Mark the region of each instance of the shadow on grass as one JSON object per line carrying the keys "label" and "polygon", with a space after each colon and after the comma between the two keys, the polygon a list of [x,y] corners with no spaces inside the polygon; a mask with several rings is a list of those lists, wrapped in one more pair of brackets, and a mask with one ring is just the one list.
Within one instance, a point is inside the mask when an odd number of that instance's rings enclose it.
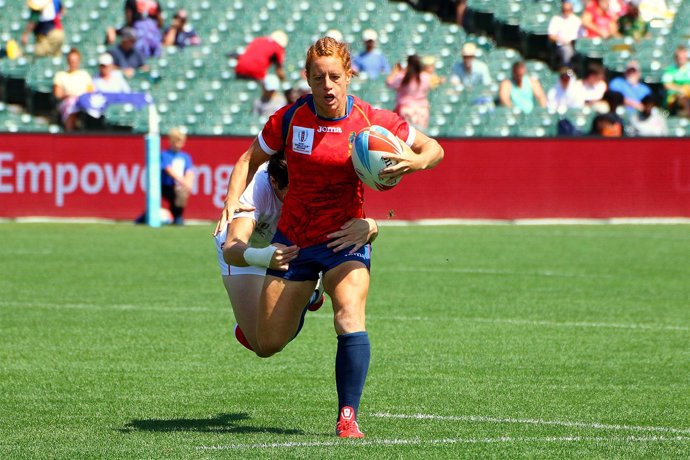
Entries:
{"label": "shadow on grass", "polygon": [[277,428],[273,427],[262,427],[242,425],[237,423],[251,419],[247,413],[234,413],[232,414],[220,414],[209,418],[191,419],[187,418],[169,419],[138,419],[132,420],[117,430],[123,433],[139,432],[143,431],[162,432],[197,432],[220,433],[266,433],[287,435],[292,434],[304,434],[302,430]]}

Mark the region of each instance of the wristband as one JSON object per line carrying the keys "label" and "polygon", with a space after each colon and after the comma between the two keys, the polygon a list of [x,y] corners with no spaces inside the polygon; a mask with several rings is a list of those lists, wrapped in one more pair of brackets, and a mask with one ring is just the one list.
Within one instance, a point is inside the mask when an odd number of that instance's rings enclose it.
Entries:
{"label": "wristband", "polygon": [[262,267],[268,268],[270,264],[273,255],[277,248],[277,247],[270,245],[264,248],[254,248],[250,247],[245,250],[243,255],[245,260],[249,265]]}

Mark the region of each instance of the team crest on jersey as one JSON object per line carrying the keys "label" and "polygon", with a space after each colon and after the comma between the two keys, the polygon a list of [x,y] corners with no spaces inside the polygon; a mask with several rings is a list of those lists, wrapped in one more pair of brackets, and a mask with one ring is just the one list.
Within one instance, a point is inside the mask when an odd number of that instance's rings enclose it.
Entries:
{"label": "team crest on jersey", "polygon": [[350,158],[352,154],[352,150],[356,136],[356,132],[354,131],[352,131],[349,136],[348,141],[349,141],[348,148],[348,156],[350,156]]}
{"label": "team crest on jersey", "polygon": [[293,127],[292,146],[293,151],[297,153],[305,154],[310,155],[312,152],[313,143],[314,139],[314,129],[296,126]]}

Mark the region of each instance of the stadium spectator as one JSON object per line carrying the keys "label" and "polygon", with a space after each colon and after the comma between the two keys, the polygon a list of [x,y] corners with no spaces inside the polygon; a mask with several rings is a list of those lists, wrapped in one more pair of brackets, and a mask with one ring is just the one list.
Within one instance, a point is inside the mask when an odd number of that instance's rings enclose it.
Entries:
{"label": "stadium spectator", "polygon": [[126,0],[125,5],[125,20],[128,25],[136,30],[136,42],[135,47],[145,58],[156,57],[161,54],[162,46],[162,38],[161,29],[163,26],[163,14],[160,2],[153,0]]}
{"label": "stadium spectator", "polygon": [[624,97],[624,103],[629,113],[642,109],[641,101],[643,97],[651,93],[651,89],[645,83],[641,82],[641,74],[639,65],[637,61],[631,60],[627,65],[623,76],[617,77],[610,81],[608,89],[622,93]]}
{"label": "stadium spectator", "polygon": [[512,66],[511,73],[511,77],[504,80],[500,83],[499,90],[499,100],[500,104],[506,107],[514,108],[522,113],[529,113],[533,111],[535,102],[542,108],[546,107],[546,98],[543,88],[537,79],[528,75],[525,63],[521,61],[517,61]]}
{"label": "stadium spectator", "polygon": [[[350,158],[351,134],[373,124],[383,126],[400,139],[401,154],[387,156],[393,164],[379,172],[382,181],[436,166],[443,158],[443,150],[439,144],[389,111],[377,109],[346,93],[353,74],[347,45],[326,36],[316,41],[307,52],[305,68],[312,93],[273,115],[247,150],[237,161],[231,175],[225,205],[216,229],[216,235],[235,212],[252,210],[240,203],[239,198],[260,164],[279,151],[284,151],[288,162],[290,188],[283,205],[277,231],[272,241],[281,246],[299,246],[298,257],[290,261],[286,271],[268,269],[260,302],[257,329],[257,355],[267,357],[281,351],[297,332],[304,306],[312,294],[321,270],[325,289],[332,299],[337,345],[335,372],[339,417],[336,426],[336,435],[343,438],[363,438],[357,422],[357,414],[370,360],[370,344],[365,322],[365,309],[370,280],[370,246],[333,246],[333,240],[350,232],[349,223],[363,216],[363,185],[354,173]],[[267,266],[272,253],[261,253],[262,266]]]}
{"label": "stadium spectator", "polygon": [[398,62],[386,80],[386,85],[396,91],[396,106],[394,111],[410,124],[418,128],[427,128],[429,121],[430,103],[429,105],[428,94],[431,89],[433,79],[432,74],[423,71],[421,60],[418,55],[410,55],[407,60],[406,68],[404,70]]}
{"label": "stadium spectator", "polygon": [[285,78],[284,64],[285,56],[285,50],[289,41],[287,34],[280,30],[276,30],[268,37],[258,37],[251,41],[243,53],[239,56],[235,70],[237,77],[250,79],[261,81],[265,78],[271,65],[275,65],[275,72],[282,82]]}
{"label": "stadium spectator", "polygon": [[45,56],[60,56],[65,37],[61,21],[61,16],[63,13],[63,6],[61,0],[29,0],[27,4],[30,10],[29,18],[21,37],[21,42],[24,47],[28,44],[29,36],[32,32],[35,39],[34,55],[38,57]]}
{"label": "stadium spectator", "polygon": [[661,114],[655,103],[654,97],[650,94],[641,99],[642,109],[631,117],[630,122],[630,135],[635,136],[668,136],[668,129],[666,121],[666,117]]}
{"label": "stadium spectator", "polygon": [[586,6],[582,16],[582,24],[587,38],[602,38],[606,39],[619,36],[617,18],[614,14],[609,11],[609,0],[590,0]]}
{"label": "stadium spectator", "polygon": [[665,69],[662,76],[662,80],[666,93],[666,102],[667,106],[672,112],[686,117],[690,116],[690,63],[688,59],[688,51],[686,47],[681,45],[677,47],[674,53],[674,64]]}
{"label": "stadium spectator", "polygon": [[280,108],[284,106],[287,102],[285,95],[280,89],[281,83],[278,77],[272,74],[268,74],[262,82],[262,95],[254,101],[252,113],[261,117],[267,117],[271,115]]}
{"label": "stadium spectator", "polygon": [[[605,121],[601,123],[605,126],[610,121],[615,126],[620,126],[621,136],[626,132],[626,124],[621,114],[625,112],[624,105],[624,98],[623,94],[617,91],[607,90],[602,99],[602,103],[594,107],[599,115],[605,115],[607,116],[600,118]],[[592,132],[597,132],[601,134],[602,128],[595,129],[595,122],[592,125]]]}
{"label": "stadium spectator", "polygon": [[364,78],[375,79],[382,75],[388,75],[391,71],[390,66],[385,56],[377,47],[378,33],[372,29],[367,29],[362,32],[362,37],[364,48],[360,53],[356,55],[352,61],[353,69],[357,72]]}
{"label": "stadium spectator", "polygon": [[163,37],[163,46],[176,46],[181,49],[187,46],[192,46],[199,45],[202,41],[192,26],[187,21],[187,13],[185,9],[180,9],[175,14],[171,24],[165,31]]}
{"label": "stadium spectator", "polygon": [[439,76],[436,72],[436,58],[430,55],[421,57],[422,71],[426,73],[430,76],[430,85],[431,89],[434,89],[441,85],[445,83],[445,77]]}
{"label": "stadium spectator", "polygon": [[601,101],[608,87],[605,78],[605,70],[600,64],[592,63],[588,65],[582,84],[584,93],[585,104],[589,106],[595,105]]}
{"label": "stadium spectator", "polygon": [[76,107],[77,98],[84,93],[92,92],[94,88],[93,82],[91,77],[87,71],[80,68],[81,60],[81,54],[77,49],[72,48],[67,55],[68,71],[60,71],[55,74],[53,85],[53,94],[58,104],[58,108],[65,130],[69,132],[74,130],[76,126],[78,111]]}
{"label": "stadium spectator", "polygon": [[623,126],[619,118],[613,112],[606,112],[608,113],[599,114],[593,118],[590,134],[595,136],[608,137],[623,137]]}
{"label": "stadium spectator", "polygon": [[95,90],[104,93],[131,93],[131,88],[120,70],[114,68],[114,63],[112,55],[108,53],[104,53],[98,58],[99,68],[99,73],[93,80]]}
{"label": "stadium spectator", "polygon": [[139,52],[135,47],[136,39],[136,31],[132,28],[124,28],[120,34],[120,41],[118,45],[109,49],[107,52],[113,56],[114,64],[117,68],[121,70],[126,77],[130,78],[134,75],[136,71],[147,71],[148,67],[146,64],[146,57]]}
{"label": "stadium spectator", "polygon": [[572,0],[563,0],[561,3],[561,14],[553,16],[549,23],[547,32],[549,39],[555,45],[559,66],[569,66],[575,53],[574,42],[580,35],[582,27],[582,21],[573,11],[573,4]]}
{"label": "stadium spectator", "polygon": [[480,60],[476,59],[477,51],[477,46],[471,42],[467,42],[463,45],[461,53],[463,61],[454,63],[451,73],[451,82],[455,85],[460,84],[465,88],[470,89],[479,86],[486,86],[490,85],[492,81],[488,66]]}
{"label": "stadium spectator", "polygon": [[559,78],[554,87],[549,90],[547,94],[547,105],[550,110],[560,111],[564,111],[568,109],[579,108],[584,108],[585,96],[582,84],[577,78],[574,72],[569,68],[562,68],[559,72]]}
{"label": "stadium spectator", "polygon": [[621,16],[618,20],[618,26],[620,34],[625,37],[630,37],[638,41],[644,38],[648,38],[650,36],[649,29],[649,23],[642,18],[640,14],[640,10],[637,2],[630,2],[627,7],[627,11],[625,15]]}
{"label": "stadium spectator", "polygon": [[195,176],[193,163],[190,154],[182,150],[186,142],[186,134],[179,128],[173,128],[168,131],[169,148],[161,152],[161,196],[168,202],[173,218],[173,225],[184,225],[184,219],[183,215],[190,195],[191,194]]}

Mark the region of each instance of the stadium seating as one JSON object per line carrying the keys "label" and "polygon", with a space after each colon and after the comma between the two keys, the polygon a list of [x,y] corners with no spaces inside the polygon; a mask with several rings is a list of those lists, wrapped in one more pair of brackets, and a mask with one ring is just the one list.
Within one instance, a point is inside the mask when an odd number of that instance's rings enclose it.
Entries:
{"label": "stadium seating", "polygon": [[[133,90],[151,93],[161,117],[161,131],[183,123],[191,134],[251,135],[259,132],[264,120],[251,113],[252,101],[261,93],[257,83],[236,80],[233,69],[236,61],[227,55],[241,51],[254,38],[282,28],[290,35],[286,66],[288,80],[286,86],[299,84],[304,63],[304,49],[331,27],[340,30],[355,52],[361,48],[361,32],[368,27],[378,30],[380,46],[391,62],[404,62],[408,54],[434,55],[439,75],[448,76],[453,63],[459,60],[459,51],[466,40],[476,43],[495,80],[493,85],[468,92],[447,82],[430,94],[431,110],[429,133],[441,136],[546,136],[555,134],[554,125],[562,115],[540,111],[527,116],[519,116],[494,107],[490,101],[497,95],[497,82],[509,75],[512,62],[526,58],[529,71],[548,89],[556,82],[556,76],[550,66],[545,35],[549,19],[559,8],[558,0],[468,0],[470,34],[454,24],[442,23],[434,14],[417,11],[403,1],[337,0],[332,2],[264,0],[169,0],[160,2],[168,16],[182,6],[188,11],[189,20],[202,38],[202,45],[181,50],[166,48],[161,57],[150,60],[150,71],[131,80]],[[19,130],[58,130],[54,113],[45,122],[46,107],[51,101],[52,79],[56,71],[65,67],[64,59],[50,58],[33,59],[29,56],[14,60],[0,59],[0,98],[4,103],[0,116],[0,131]],[[690,0],[666,0],[676,17],[655,22],[651,38],[636,42],[629,40],[579,40],[576,45],[581,66],[589,60],[602,61],[612,75],[621,72],[629,59],[636,58],[642,63],[644,79],[657,86],[674,47],[690,41]],[[121,2],[102,0],[65,0],[67,11],[63,21],[66,32],[65,52],[74,45],[82,52],[82,67],[96,74],[98,55],[106,50],[103,41],[106,26],[119,26],[123,20]],[[19,38],[29,14],[23,2],[0,1],[0,39]],[[129,106],[109,107],[105,116],[107,129],[146,132],[148,115]],[[377,106],[391,109],[394,105],[394,93],[379,80],[355,79],[351,91]],[[575,125],[584,126],[591,118],[590,113],[572,113]],[[674,135],[687,131],[687,124],[670,120]],[[23,106],[26,111],[18,114],[6,108]],[[488,99],[490,103],[476,104],[480,98]]]}

